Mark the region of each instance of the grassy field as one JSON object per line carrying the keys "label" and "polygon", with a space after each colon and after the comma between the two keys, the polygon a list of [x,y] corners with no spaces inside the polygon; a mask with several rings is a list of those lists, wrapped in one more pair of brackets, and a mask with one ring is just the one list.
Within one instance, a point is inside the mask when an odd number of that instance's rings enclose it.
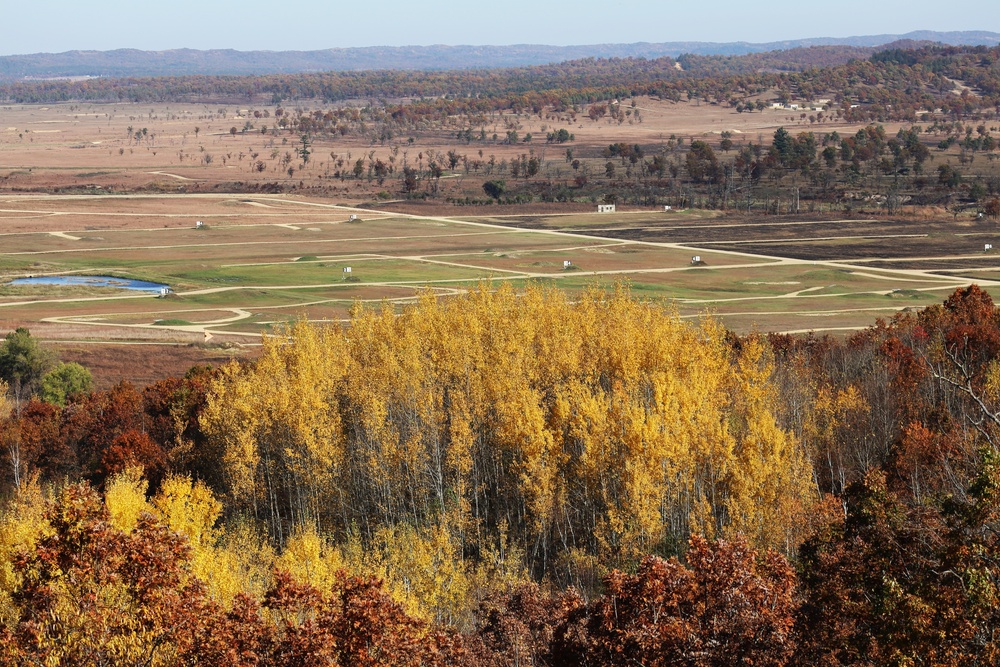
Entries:
{"label": "grassy field", "polygon": [[[193,341],[208,335],[249,343],[281,323],[302,317],[326,321],[342,319],[355,301],[405,303],[425,288],[452,295],[482,281],[545,282],[574,292],[626,280],[636,295],[672,303],[684,317],[713,312],[735,330],[840,330],[869,324],[877,317],[933,302],[969,279],[948,273],[948,255],[926,269],[907,262],[856,263],[835,258],[837,243],[816,235],[816,223],[784,221],[776,233],[775,225],[733,225],[712,217],[648,211],[641,214],[581,214],[502,217],[424,217],[368,211],[360,224],[345,224],[350,208],[306,198],[205,196],[11,197],[5,201],[0,222],[23,227],[5,234],[0,260],[5,279],[27,275],[106,274],[168,284],[173,292],[165,299],[114,288],[0,285],[0,308],[5,322],[41,327],[47,337],[102,340],[112,334],[136,340],[170,331],[178,341]],[[945,228],[935,229],[945,254],[970,243],[966,224],[949,236]],[[790,241],[788,247],[822,249],[821,259],[778,254],[782,245],[773,243],[775,233]],[[894,253],[905,257],[907,247],[927,261],[922,235],[907,241],[896,233]],[[739,236],[740,243],[720,243],[706,228],[704,245],[695,241],[698,224]],[[34,231],[24,230],[24,212],[46,212]],[[211,218],[234,202],[246,210],[237,217]],[[104,222],[103,212],[116,220],[113,228],[94,230]],[[844,227],[876,226],[874,222],[853,221]],[[204,229],[195,229],[194,220],[209,220]],[[956,273],[968,272],[968,264],[955,264]],[[754,234],[768,243],[752,244]]]}
{"label": "grassy field", "polygon": [[[182,105],[137,108],[128,105],[26,105],[6,108],[7,128],[0,128],[0,324],[4,330],[26,325],[45,342],[97,367],[103,378],[129,377],[148,382],[151,368],[183,372],[185,364],[252,354],[262,335],[298,318],[327,322],[344,320],[356,302],[399,308],[427,288],[444,297],[485,282],[542,282],[574,292],[627,280],[634,295],[674,305],[683,318],[713,313],[734,330],[849,332],[899,311],[940,301],[952,289],[975,281],[988,287],[1000,280],[1000,254],[983,251],[987,242],[1000,248],[1000,235],[989,222],[949,214],[920,220],[813,214],[750,217],[695,209],[665,211],[660,207],[621,206],[615,214],[598,214],[589,202],[539,202],[528,207],[448,205],[446,196],[482,195],[483,174],[455,171],[439,180],[440,193],[427,200],[397,200],[399,183],[331,177],[333,164],[367,155],[413,163],[454,147],[453,134],[429,132],[398,146],[371,146],[354,136],[316,139],[313,159],[286,179],[276,154],[295,148],[277,133],[229,133],[249,116],[245,109]],[[603,151],[612,140],[655,144],[672,135],[716,141],[722,129],[744,138],[770,135],[777,126],[802,124],[775,111],[740,115],[724,108],[640,100],[644,121],[620,126],[583,121],[571,149],[591,171],[604,169]],[[69,286],[14,286],[9,282],[22,276],[113,275],[167,284],[173,291],[165,298],[112,288]],[[568,183],[577,172],[563,156],[566,147],[490,144],[488,155],[502,161],[530,151],[546,165],[539,178]],[[545,119],[523,116],[521,131],[543,136]],[[853,132],[857,129],[832,123],[815,130]],[[139,142],[126,130],[148,127],[149,136]],[[252,155],[259,154],[267,169],[251,169]],[[249,191],[279,184],[281,192]]]}

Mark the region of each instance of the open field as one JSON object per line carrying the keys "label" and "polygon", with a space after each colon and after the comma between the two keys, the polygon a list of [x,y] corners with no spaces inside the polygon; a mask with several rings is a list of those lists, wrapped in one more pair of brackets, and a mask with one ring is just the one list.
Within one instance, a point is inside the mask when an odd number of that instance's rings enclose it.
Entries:
{"label": "open field", "polygon": [[[907,224],[878,221],[794,221],[734,224],[723,219],[650,211],[639,214],[605,214],[599,226],[591,214],[508,218],[428,217],[365,211],[359,221],[347,222],[353,208],[288,196],[184,196],[10,197],[5,198],[0,224],[22,225],[5,235],[0,261],[5,279],[26,275],[107,274],[166,283],[174,292],[164,298],[112,288],[0,285],[0,310],[6,325],[25,324],[47,340],[204,343],[205,339],[238,347],[253,346],[261,334],[297,318],[327,321],[344,319],[353,303],[406,303],[426,288],[446,296],[484,281],[545,282],[573,292],[626,279],[636,295],[672,302],[684,318],[713,312],[735,330],[845,330],[864,326],[903,309],[933,304],[968,278],[941,273],[960,249],[973,256],[967,223],[950,232],[943,221],[932,228],[943,257],[926,269],[903,262],[855,262],[837,257],[838,242],[815,240],[840,228],[846,245],[884,235],[903,258],[917,253],[926,264],[929,250],[922,235],[901,233]],[[785,247],[830,248],[829,254],[815,260],[780,251]],[[25,210],[47,212],[33,232],[22,220]],[[171,212],[170,224],[150,225],[148,217],[160,209]],[[249,211],[237,217],[219,216],[235,200]],[[981,257],[952,260],[990,267],[991,255]],[[116,221],[113,228],[103,228],[102,204]],[[719,233],[741,242],[719,243]],[[969,264],[955,263],[954,271],[969,271]],[[194,220],[205,220],[206,228],[195,229]],[[791,243],[774,243],[774,235]],[[346,281],[344,267],[353,269]]]}
{"label": "open field", "polygon": [[[783,125],[791,131],[852,132],[856,126],[830,119],[811,124],[797,112],[770,108],[754,113],[736,113],[731,108],[698,102],[675,102],[637,97],[629,121],[620,123],[607,118],[598,121],[562,114],[495,114],[484,120],[481,128],[491,137],[513,127],[523,140],[511,144],[498,141],[471,144],[456,142],[453,127],[431,128],[375,144],[366,136],[311,137],[309,161],[296,159],[298,135],[277,131],[277,107],[219,104],[91,104],[11,105],[0,108],[0,188],[22,190],[44,189],[87,193],[144,189],[159,192],[205,192],[219,186],[242,189],[266,186],[307,191],[359,204],[379,193],[389,202],[398,196],[402,165],[424,168],[433,159],[441,160],[453,148],[471,159],[505,165],[524,154],[536,155],[544,166],[539,175],[551,183],[571,184],[578,175],[604,173],[604,149],[613,142],[661,147],[673,136],[688,143],[697,138],[717,144],[722,132],[730,132],[737,142],[761,142]],[[483,196],[481,185],[490,172],[486,167],[469,170],[461,167],[450,170],[434,184],[438,196]],[[378,159],[394,166],[395,175],[384,182],[351,176],[348,171],[357,158]],[[236,200],[202,212],[233,216],[262,205]],[[559,127],[575,134],[572,143],[546,144],[546,133]],[[299,107],[307,111],[329,107],[311,100],[300,105],[286,103],[286,114]],[[568,148],[582,164],[577,168],[564,158]],[[147,212],[153,217],[177,213],[170,208]],[[895,133],[902,123],[886,123],[886,132]],[[270,202],[263,205],[280,209],[282,205]]]}
{"label": "open field", "polygon": [[[593,204],[581,201],[455,206],[445,197],[481,193],[484,174],[455,168],[435,182],[436,195],[427,199],[396,199],[400,181],[334,176],[337,167],[361,156],[416,165],[457,146],[451,131],[431,130],[400,146],[370,144],[358,136],[317,138],[311,146],[313,158],[286,174],[282,156],[295,150],[294,138],[259,129],[275,119],[256,119],[250,109],[201,105],[56,105],[5,107],[0,130],[0,322],[5,330],[23,325],[69,358],[90,364],[104,384],[121,376],[144,382],[192,364],[253,355],[261,335],[297,318],[341,322],[355,303],[400,305],[427,289],[446,297],[484,282],[547,283],[572,292],[625,280],[638,296],[672,303],[682,317],[695,319],[710,311],[735,330],[847,332],[903,310],[939,302],[949,291],[974,280],[986,286],[1000,285],[1000,255],[982,251],[986,242],[1000,247],[1000,229],[965,215],[893,219],[804,212],[800,215],[740,215],[694,209],[665,212],[661,207],[620,206],[616,214],[595,214]],[[742,115],[718,106],[639,99],[642,123],[575,122],[572,150],[586,169],[603,170],[608,142],[662,143],[668,135],[716,141],[723,130],[756,142],[782,125],[820,131],[855,131],[851,126],[830,122],[814,127],[780,109]],[[110,275],[168,284],[173,292],[164,298],[111,288],[9,285],[12,278],[63,274]],[[540,157],[548,182],[570,181],[577,172],[563,156],[566,146],[493,144],[483,159],[512,160],[528,151]],[[541,135],[564,121],[524,115],[515,118],[520,132]],[[254,130],[230,132],[250,122]]]}

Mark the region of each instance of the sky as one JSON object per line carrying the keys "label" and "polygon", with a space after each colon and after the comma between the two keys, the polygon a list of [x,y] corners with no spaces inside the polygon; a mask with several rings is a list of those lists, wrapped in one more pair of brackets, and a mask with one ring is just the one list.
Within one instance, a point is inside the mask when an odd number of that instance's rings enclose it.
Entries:
{"label": "sky", "polygon": [[820,3],[808,0],[704,0],[700,2],[669,0],[508,0],[497,2],[426,0],[381,0],[374,2],[335,0],[295,0],[291,2],[248,0],[144,0],[129,2],[102,0],[39,0],[20,2],[3,2],[4,31],[0,43],[0,55],[125,48],[160,50],[177,48],[259,50],[309,50],[339,47],[447,44],[545,44],[558,45],[676,41],[765,42],[802,38],[904,33],[913,30],[988,30],[1000,33],[1000,15],[995,0],[963,0],[960,11],[942,11],[942,5],[925,0],[842,0]]}

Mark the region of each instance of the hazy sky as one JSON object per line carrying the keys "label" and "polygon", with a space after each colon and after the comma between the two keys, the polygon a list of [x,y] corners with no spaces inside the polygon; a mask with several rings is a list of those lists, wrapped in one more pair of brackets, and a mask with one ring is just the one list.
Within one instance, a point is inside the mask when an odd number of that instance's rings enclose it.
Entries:
{"label": "hazy sky", "polygon": [[295,0],[291,1],[229,0],[142,0],[134,2],[99,0],[39,0],[19,2],[4,2],[0,54],[55,52],[77,49],[137,48],[151,50],[178,48],[233,48],[243,50],[307,50],[337,47],[389,45],[541,43],[559,45],[578,44],[683,41],[774,41],[795,38],[900,33],[918,29],[1000,31],[1000,15],[995,0],[967,0],[960,3],[960,11],[948,11],[939,3],[926,0],[841,0],[834,2],[779,0],[752,2],[745,0],[658,0],[510,0],[493,2],[429,0]]}

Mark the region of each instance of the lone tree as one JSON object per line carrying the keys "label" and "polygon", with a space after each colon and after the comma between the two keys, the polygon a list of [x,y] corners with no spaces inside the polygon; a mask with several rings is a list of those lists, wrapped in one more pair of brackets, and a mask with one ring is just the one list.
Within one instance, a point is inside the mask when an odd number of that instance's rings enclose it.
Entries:
{"label": "lone tree", "polygon": [[985,204],[984,209],[986,215],[995,220],[1000,218],[1000,199],[994,198]]}
{"label": "lone tree", "polygon": [[714,182],[718,180],[721,171],[715,153],[707,143],[701,140],[692,142],[686,158],[686,165],[689,177],[696,182]]}
{"label": "lone tree", "polygon": [[506,185],[504,180],[493,180],[487,181],[482,186],[485,193],[489,196],[498,201],[502,195],[506,192]]}
{"label": "lone tree", "polygon": [[418,184],[417,171],[411,167],[407,166],[403,168],[403,188],[405,193],[413,193],[417,188]]}
{"label": "lone tree", "polygon": [[22,402],[34,394],[47,371],[54,365],[54,356],[48,351],[43,349],[25,327],[19,327],[7,335],[0,347],[0,379],[8,383],[19,411]]}
{"label": "lone tree", "polygon": [[89,391],[93,388],[93,380],[90,371],[80,364],[73,362],[59,364],[41,379],[39,392],[41,399],[49,403],[64,406],[71,396]]}

